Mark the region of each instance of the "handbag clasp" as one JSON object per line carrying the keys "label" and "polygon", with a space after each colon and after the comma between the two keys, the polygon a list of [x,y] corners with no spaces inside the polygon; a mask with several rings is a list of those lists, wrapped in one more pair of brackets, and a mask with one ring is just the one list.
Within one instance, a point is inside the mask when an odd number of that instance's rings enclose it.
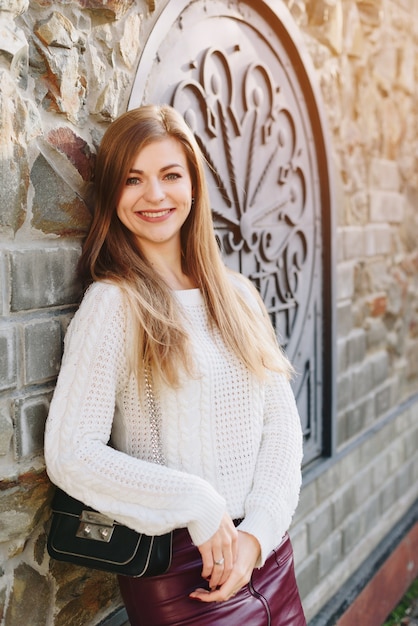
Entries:
{"label": "handbag clasp", "polygon": [[115,525],[114,521],[105,515],[102,514],[95,511],[83,510],[80,515],[80,523],[76,535],[77,537],[109,543],[114,530]]}

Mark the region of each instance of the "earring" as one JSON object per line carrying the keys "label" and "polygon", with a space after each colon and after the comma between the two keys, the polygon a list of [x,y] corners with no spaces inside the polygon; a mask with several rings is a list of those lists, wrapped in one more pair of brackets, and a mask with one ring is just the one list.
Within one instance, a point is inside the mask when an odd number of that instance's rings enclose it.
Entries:
{"label": "earring", "polygon": [[195,202],[195,198],[193,197],[192,196],[191,205],[193,207]]}

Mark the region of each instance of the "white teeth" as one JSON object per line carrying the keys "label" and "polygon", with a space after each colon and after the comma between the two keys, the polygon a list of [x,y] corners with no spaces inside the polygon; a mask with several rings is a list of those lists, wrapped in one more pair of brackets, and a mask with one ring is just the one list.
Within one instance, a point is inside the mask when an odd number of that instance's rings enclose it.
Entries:
{"label": "white teeth", "polygon": [[152,218],[156,218],[161,217],[168,214],[171,211],[169,210],[161,210],[163,211],[151,212],[142,211],[141,214],[147,217]]}

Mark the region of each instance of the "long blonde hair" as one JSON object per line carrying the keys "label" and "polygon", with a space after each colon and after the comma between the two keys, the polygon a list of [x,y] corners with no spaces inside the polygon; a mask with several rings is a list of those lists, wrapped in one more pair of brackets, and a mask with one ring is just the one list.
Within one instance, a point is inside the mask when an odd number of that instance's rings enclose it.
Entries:
{"label": "long blonde hair", "polygon": [[232,352],[256,375],[263,379],[266,368],[282,372],[289,376],[293,369],[279,347],[264,306],[254,287],[250,287],[259,303],[263,315],[254,310],[254,303],[248,304],[242,290],[231,277],[221,258],[214,231],[209,197],[204,171],[204,160],[195,138],[181,115],[171,107],[148,105],[127,112],[112,123],[105,132],[97,155],[95,179],[95,205],[93,219],[83,250],[79,265],[80,274],[85,284],[99,280],[110,281],[119,285],[126,296],[128,315],[134,329],[134,340],[128,356],[140,384],[144,361],[151,365],[154,379],[175,386],[179,380],[179,369],[192,372],[187,334],[183,328],[179,308],[171,291],[140,251],[133,235],[120,221],[116,213],[118,200],[135,157],[147,144],[169,137],[176,139],[183,147],[190,171],[194,193],[194,205],[181,231],[182,269],[201,290],[211,320]]}

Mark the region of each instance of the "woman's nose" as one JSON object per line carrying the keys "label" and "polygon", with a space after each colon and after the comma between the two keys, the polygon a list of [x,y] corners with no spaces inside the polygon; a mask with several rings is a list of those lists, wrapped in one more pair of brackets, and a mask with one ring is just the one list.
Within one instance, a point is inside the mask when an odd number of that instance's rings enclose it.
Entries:
{"label": "woman's nose", "polygon": [[147,201],[155,203],[159,202],[164,199],[165,195],[162,183],[157,179],[150,179],[147,183],[145,190],[144,197]]}

